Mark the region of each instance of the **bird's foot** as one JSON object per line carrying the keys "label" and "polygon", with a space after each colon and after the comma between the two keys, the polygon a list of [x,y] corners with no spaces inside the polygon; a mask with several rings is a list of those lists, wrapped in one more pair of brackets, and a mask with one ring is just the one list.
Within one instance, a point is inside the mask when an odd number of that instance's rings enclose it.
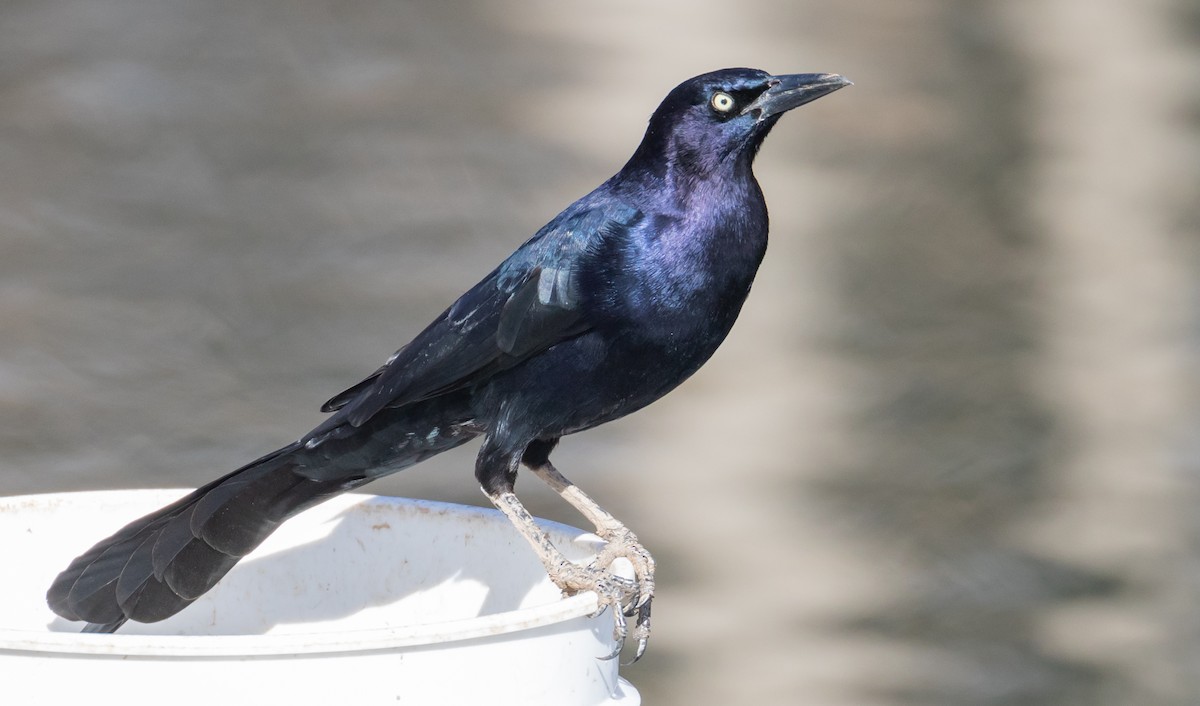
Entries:
{"label": "bird's foot", "polygon": [[[558,577],[551,573],[552,580],[568,595],[590,590],[595,592],[599,598],[601,609],[612,608],[614,617],[614,639],[617,643],[617,649],[605,659],[615,658],[620,652],[627,638],[631,637],[637,641],[636,651],[630,664],[639,660],[645,653],[650,635],[651,607],[655,589],[655,562],[650,554],[631,531],[622,526],[617,529],[599,530],[598,535],[607,542],[588,566],[570,564],[566,567],[560,566]],[[624,558],[632,567],[633,578],[627,578],[614,571],[613,563]],[[635,618],[631,631],[626,618]]]}
{"label": "bird's foot", "polygon": [[622,606],[621,617],[634,617],[635,621],[631,636],[638,642],[631,664],[639,660],[645,653],[650,635],[650,620],[652,603],[655,591],[655,560],[632,531],[620,524],[615,528],[599,531],[599,535],[607,541],[595,560],[596,565],[612,571],[612,563],[623,558],[632,566],[636,591],[630,600]]}
{"label": "bird's foot", "polygon": [[[627,618],[636,617],[632,633],[638,644],[633,663],[644,655],[650,634],[650,615],[655,586],[655,561],[633,533],[577,490],[575,494],[563,495],[595,523],[597,535],[606,542],[592,562],[584,566],[571,562],[552,544],[511,490],[488,496],[529,542],[545,568],[550,579],[568,596],[588,591],[596,592],[600,607],[598,614],[611,607],[614,615],[614,637],[618,648],[605,659],[616,658],[630,634]],[[576,489],[547,463],[534,469],[548,476],[552,486],[562,493],[564,489]],[[622,558],[632,566],[632,579],[614,571],[613,564]]]}

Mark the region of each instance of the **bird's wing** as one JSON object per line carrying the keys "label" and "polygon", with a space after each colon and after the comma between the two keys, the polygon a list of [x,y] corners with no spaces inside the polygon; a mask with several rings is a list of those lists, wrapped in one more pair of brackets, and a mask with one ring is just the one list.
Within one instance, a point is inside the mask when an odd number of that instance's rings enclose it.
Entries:
{"label": "bird's wing", "polygon": [[591,327],[587,313],[580,308],[579,269],[600,242],[635,227],[643,216],[638,210],[620,203],[588,208],[578,206],[561,213],[484,279],[465,294],[408,344],[399,350],[377,372],[329,400],[321,409],[326,412],[342,410],[342,418],[359,427],[382,409],[398,407],[467,386],[514,365],[559,342],[581,334]]}

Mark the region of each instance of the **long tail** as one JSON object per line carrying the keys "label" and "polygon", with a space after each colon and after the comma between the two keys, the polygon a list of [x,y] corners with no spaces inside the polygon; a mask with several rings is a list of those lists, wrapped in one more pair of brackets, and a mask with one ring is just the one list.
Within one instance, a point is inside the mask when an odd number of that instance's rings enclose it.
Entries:
{"label": "long tail", "polygon": [[321,501],[465,443],[478,432],[456,423],[433,424],[433,420],[467,420],[462,396],[453,396],[402,409],[383,411],[361,428],[326,424],[313,431],[324,434],[321,443],[307,445],[296,441],[196,490],[175,503],[132,522],[73,561],[56,579],[46,595],[52,611],[67,619],[89,621],[86,632],[113,632],[127,621],[156,622],[176,614],[210,589],[243,557],[259,545],[287,518]]}
{"label": "long tail", "polygon": [[56,579],[46,595],[50,607],[63,618],[89,621],[88,632],[112,632],[128,620],[155,622],[174,615],[215,585],[242,558],[256,547],[289,516],[367,480],[314,480],[297,473],[296,456],[301,447],[295,443],[255,461],[195,491],[175,503],[132,522],[73,561]]}

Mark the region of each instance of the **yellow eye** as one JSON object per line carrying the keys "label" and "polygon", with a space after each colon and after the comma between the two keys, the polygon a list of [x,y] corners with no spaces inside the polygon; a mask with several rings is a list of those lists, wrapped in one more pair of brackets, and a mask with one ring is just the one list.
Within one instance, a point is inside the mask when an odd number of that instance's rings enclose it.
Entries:
{"label": "yellow eye", "polygon": [[716,111],[723,114],[731,111],[735,105],[735,99],[729,94],[722,91],[717,91],[713,93],[710,101],[711,107]]}

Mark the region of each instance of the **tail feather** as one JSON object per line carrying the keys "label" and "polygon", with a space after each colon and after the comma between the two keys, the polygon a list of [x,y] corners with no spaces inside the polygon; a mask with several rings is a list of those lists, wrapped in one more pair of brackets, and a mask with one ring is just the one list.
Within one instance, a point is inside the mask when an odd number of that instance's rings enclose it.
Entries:
{"label": "tail feather", "polygon": [[296,442],[265,456],[128,525],[75,559],[56,579],[47,594],[49,606],[66,619],[89,621],[89,632],[112,632],[126,621],[155,622],[173,616],[213,587],[231,568],[291,516],[330,497],[465,443],[479,432],[462,420],[471,420],[469,398],[466,393],[429,400],[403,409],[387,410],[362,427],[339,427],[336,415],[305,438],[311,443]]}
{"label": "tail feather", "polygon": [[262,458],[190,494],[176,503],[134,521],[77,558],[57,578],[46,595],[51,608],[64,618],[91,622],[93,631],[110,632],[127,620],[152,623],[174,615],[213,587],[238,561],[265,540],[287,517],[355,484],[355,478],[344,481],[313,480],[297,474],[292,456],[297,444]]}
{"label": "tail feather", "polygon": [[[121,568],[124,564],[125,551],[133,545],[131,541],[117,543],[98,553],[88,561],[86,565],[69,577],[61,575],[54,586],[64,585],[67,590],[63,591],[57,602],[52,594],[48,594],[52,609],[65,617],[75,620],[87,619],[91,622],[108,623],[125,617],[116,600],[116,590]],[[73,563],[68,572],[77,567]]]}
{"label": "tail feather", "polygon": [[[115,588],[115,599],[118,604],[123,605],[135,603],[137,594],[139,594],[143,584],[139,583],[135,578],[144,576],[153,572],[153,557],[152,553],[155,542],[155,537],[153,533],[144,533],[139,544],[133,549],[125,563],[120,569]],[[91,571],[99,573],[102,569],[91,568]]]}
{"label": "tail feather", "polygon": [[128,621],[123,617],[118,620],[111,623],[89,623],[80,631],[83,633],[113,633]]}

